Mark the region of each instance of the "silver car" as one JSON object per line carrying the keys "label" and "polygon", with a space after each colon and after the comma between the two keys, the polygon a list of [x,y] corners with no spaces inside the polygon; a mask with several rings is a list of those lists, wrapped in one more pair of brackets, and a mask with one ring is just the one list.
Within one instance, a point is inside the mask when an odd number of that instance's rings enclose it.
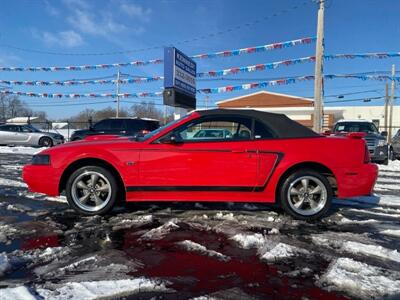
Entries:
{"label": "silver car", "polygon": [[62,135],[55,133],[43,132],[30,125],[3,124],[4,125],[0,125],[0,145],[15,145],[30,146],[51,147],[58,144],[64,143],[64,138]]}

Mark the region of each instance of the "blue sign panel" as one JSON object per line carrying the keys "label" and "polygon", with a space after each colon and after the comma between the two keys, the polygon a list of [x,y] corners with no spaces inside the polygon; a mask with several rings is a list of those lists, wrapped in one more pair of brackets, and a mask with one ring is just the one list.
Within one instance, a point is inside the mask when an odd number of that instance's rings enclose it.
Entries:
{"label": "blue sign panel", "polygon": [[167,47],[164,51],[164,88],[175,88],[182,92],[191,96],[195,97],[196,93],[196,63],[189,57],[177,49],[173,47]]}

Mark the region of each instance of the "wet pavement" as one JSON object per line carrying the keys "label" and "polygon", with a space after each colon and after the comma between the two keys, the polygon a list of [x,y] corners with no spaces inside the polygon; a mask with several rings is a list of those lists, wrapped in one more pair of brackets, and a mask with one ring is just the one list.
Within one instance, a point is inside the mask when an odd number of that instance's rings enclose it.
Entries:
{"label": "wet pavement", "polygon": [[[375,196],[348,200],[336,200],[329,216],[322,220],[310,223],[294,220],[282,214],[278,208],[266,205],[246,203],[136,203],[116,208],[111,215],[100,217],[81,217],[69,208],[64,198],[53,198],[28,192],[21,179],[21,167],[30,159],[30,155],[0,154],[0,299],[15,287],[25,286],[32,296],[39,299],[62,295],[61,299],[66,299],[68,295],[79,295],[83,290],[76,288],[77,294],[73,294],[72,283],[106,281],[114,284],[115,293],[107,294],[107,298],[146,299],[274,299],[341,299],[354,298],[397,299],[400,295],[400,229],[400,164],[382,168]],[[122,293],[118,285],[121,280],[139,278],[151,279],[153,288],[140,288]],[[353,271],[357,264],[369,272]],[[93,293],[93,299],[106,295]]]}

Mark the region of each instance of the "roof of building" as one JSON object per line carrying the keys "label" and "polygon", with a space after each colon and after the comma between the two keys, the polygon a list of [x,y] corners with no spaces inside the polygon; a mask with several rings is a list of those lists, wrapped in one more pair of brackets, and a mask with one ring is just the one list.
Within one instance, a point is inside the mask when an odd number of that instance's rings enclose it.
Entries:
{"label": "roof of building", "polygon": [[294,106],[313,106],[313,100],[308,98],[301,97],[283,94],[266,91],[260,91],[255,93],[249,94],[242,96],[228,99],[215,103],[220,107],[280,107],[285,106],[289,107]]}
{"label": "roof of building", "polygon": [[290,138],[311,137],[320,136],[310,129],[292,120],[286,116],[282,114],[278,114],[256,110],[250,109],[212,109],[210,110],[199,110],[198,113],[202,116],[229,115],[244,116],[253,118],[259,121],[272,130],[278,138]]}

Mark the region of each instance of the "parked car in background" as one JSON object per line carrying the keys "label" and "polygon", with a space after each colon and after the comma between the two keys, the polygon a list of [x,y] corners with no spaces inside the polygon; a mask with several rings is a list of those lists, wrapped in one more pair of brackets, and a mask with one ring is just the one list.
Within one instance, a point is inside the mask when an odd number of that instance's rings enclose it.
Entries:
{"label": "parked car in background", "polygon": [[198,130],[193,136],[193,139],[211,139],[216,138],[214,139],[227,138],[232,137],[232,133],[229,130],[225,129],[200,129],[202,130]]}
{"label": "parked car in background", "polygon": [[[253,110],[215,109],[195,111],[140,138],[118,137],[107,137],[75,143],[70,143],[41,152],[32,158],[32,162],[23,168],[23,178],[32,191],[56,196],[65,191],[69,205],[82,214],[89,215],[108,213],[119,200],[135,201],[224,201],[278,203],[290,216],[305,220],[312,220],[327,214],[333,197],[345,198],[371,194],[379,170],[376,165],[371,163],[368,150],[360,135],[350,135],[346,137],[328,137],[318,134],[283,115]],[[233,133],[219,138],[196,139],[193,134],[205,128],[219,130],[225,128]]]}
{"label": "parked car in background", "polygon": [[70,140],[75,141],[84,139],[86,136],[97,135],[112,135],[131,136],[144,135],[158,128],[159,126],[159,121],[154,119],[142,118],[109,118],[98,122],[86,130],[76,130],[71,136]]}
{"label": "parked car in background", "polygon": [[392,143],[392,155],[391,157],[393,160],[398,159],[400,160],[400,129],[399,129],[394,137],[393,136]]}
{"label": "parked car in background", "polygon": [[372,162],[383,164],[387,165],[389,160],[390,147],[387,142],[387,132],[382,132],[380,133],[374,123],[366,120],[341,120],[336,123],[334,127],[332,132],[333,134],[342,135],[355,132],[365,133],[365,138],[371,158]]}
{"label": "parked car in background", "polygon": [[58,133],[44,132],[39,130],[31,125],[2,124],[4,125],[0,125],[0,145],[16,145],[30,146],[51,147],[55,145],[64,143],[64,137]]}

